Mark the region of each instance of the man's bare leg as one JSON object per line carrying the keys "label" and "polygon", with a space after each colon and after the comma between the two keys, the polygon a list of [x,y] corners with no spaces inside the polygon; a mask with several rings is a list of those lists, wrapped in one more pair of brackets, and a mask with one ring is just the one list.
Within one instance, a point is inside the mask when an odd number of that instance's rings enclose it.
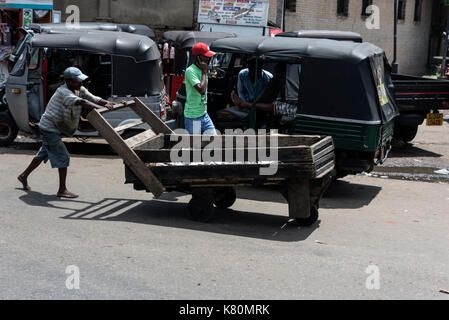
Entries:
{"label": "man's bare leg", "polygon": [[76,198],[79,196],[75,194],[74,194],[67,190],[66,183],[67,172],[67,168],[60,168],[58,169],[59,175],[59,189],[57,195],[58,197],[65,198]]}
{"label": "man's bare leg", "polygon": [[25,190],[31,191],[31,188],[28,184],[27,179],[28,177],[31,173],[33,171],[41,164],[43,160],[35,157],[31,162],[30,164],[23,173],[18,176],[18,180],[22,183],[24,191]]}

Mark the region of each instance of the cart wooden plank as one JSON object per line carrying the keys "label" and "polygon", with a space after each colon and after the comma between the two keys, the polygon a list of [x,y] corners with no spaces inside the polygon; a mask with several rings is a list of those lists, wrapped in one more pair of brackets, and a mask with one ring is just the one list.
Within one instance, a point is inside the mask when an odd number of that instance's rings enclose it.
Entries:
{"label": "cart wooden plank", "polygon": [[137,155],[126,143],[107,121],[103,117],[97,110],[93,110],[89,113],[88,118],[89,122],[96,128],[103,138],[105,138],[111,146],[119,155],[124,161],[126,165],[130,167],[133,172],[145,186],[149,190],[153,193],[155,197],[159,197],[164,192],[164,188],[160,181],[154,176],[150,169],[146,167],[142,160]]}
{"label": "cart wooden plank", "polygon": [[[196,149],[198,150],[192,149],[186,150],[180,149],[168,150],[170,149],[148,150],[135,150],[136,152],[143,161],[148,163],[153,162],[153,163],[158,162],[169,163],[173,161],[172,158],[173,153],[179,154],[182,152],[184,156],[192,162],[207,162],[203,158],[203,153],[214,153],[222,161],[227,158],[238,159],[238,161],[264,161],[268,160],[266,155],[270,155],[271,150],[266,148],[241,148],[229,149],[226,148],[222,149]],[[295,147],[281,147],[277,148],[278,160],[282,162],[312,162],[313,160],[310,148],[303,146],[297,146]]]}
{"label": "cart wooden plank", "polygon": [[[188,142],[191,147],[196,141],[201,141],[201,147],[203,148],[210,144],[214,143],[215,139],[221,139],[221,148],[225,148],[227,143],[232,142],[233,146],[238,144],[236,142],[240,140],[240,146],[248,148],[250,139],[254,141],[260,141],[260,136],[255,135],[250,138],[246,135],[211,135],[181,135],[173,134],[165,136],[165,148],[169,149],[175,146],[183,139],[190,139]],[[264,144],[268,147],[271,145],[271,139],[277,139],[277,147],[300,146],[310,146],[319,143],[324,138],[320,136],[296,136],[274,135],[266,135]],[[325,138],[324,144],[328,144],[329,140]],[[215,141],[215,145],[219,146]],[[332,137],[329,141],[332,142]]]}
{"label": "cart wooden plank", "polygon": [[289,218],[309,218],[311,210],[309,180],[307,179],[290,179],[287,186],[288,188],[288,194]]}
{"label": "cart wooden plank", "polygon": [[[260,175],[260,169],[268,165],[252,164],[211,165],[195,165],[173,166],[154,166],[148,165],[152,172],[164,183],[170,181],[176,181],[180,182],[184,180],[195,179],[221,179],[234,180],[249,179],[263,181],[269,179],[281,178],[284,179],[295,177],[315,178],[315,164],[300,164],[291,163],[287,164],[278,164],[278,171],[273,175],[264,176]],[[126,182],[131,183],[138,182],[138,179],[128,169],[126,172]]]}
{"label": "cart wooden plank", "polygon": [[130,106],[134,111],[137,114],[142,118],[142,120],[149,124],[153,131],[158,134],[160,133],[169,134],[173,134],[174,132],[156,115],[139,99],[135,97],[135,103]]}
{"label": "cart wooden plank", "polygon": [[135,145],[133,149],[137,154],[137,152],[140,148],[145,149],[160,149],[164,148],[164,143],[165,139],[164,138],[164,134],[161,133],[147,140],[145,140],[140,143]]}
{"label": "cart wooden plank", "polygon": [[126,104],[117,104],[111,109],[107,109],[109,108],[104,107],[100,109],[97,109],[97,113],[98,112],[101,114],[107,113],[119,110],[125,108],[133,106],[135,103],[134,99],[129,101],[126,101]]}
{"label": "cart wooden plank", "polygon": [[116,127],[113,129],[117,132],[123,131],[132,128],[145,123],[141,120],[134,122],[122,125],[123,126]]}
{"label": "cart wooden plank", "polygon": [[141,133],[131,137],[126,140],[125,141],[129,148],[133,149],[137,146],[142,144],[155,137],[156,137],[156,133],[155,133],[150,129]]}

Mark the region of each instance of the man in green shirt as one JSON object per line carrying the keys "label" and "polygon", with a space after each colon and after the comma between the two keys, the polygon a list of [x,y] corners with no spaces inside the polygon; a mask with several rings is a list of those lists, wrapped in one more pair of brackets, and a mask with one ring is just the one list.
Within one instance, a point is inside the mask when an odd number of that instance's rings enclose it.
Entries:
{"label": "man in green shirt", "polygon": [[215,127],[207,112],[207,73],[210,60],[215,54],[209,48],[205,43],[200,42],[194,45],[192,49],[192,53],[195,57],[195,63],[188,67],[185,73],[185,80],[187,97],[184,110],[185,128],[190,134],[201,134],[216,135]]}

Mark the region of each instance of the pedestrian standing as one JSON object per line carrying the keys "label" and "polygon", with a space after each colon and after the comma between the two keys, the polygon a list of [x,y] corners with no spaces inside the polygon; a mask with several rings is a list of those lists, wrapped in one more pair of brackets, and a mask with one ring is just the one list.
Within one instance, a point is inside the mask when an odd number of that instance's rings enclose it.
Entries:
{"label": "pedestrian standing", "polygon": [[215,127],[207,112],[207,89],[208,81],[207,77],[208,67],[211,58],[215,55],[206,44],[201,42],[194,45],[192,49],[192,54],[195,58],[195,61],[192,65],[188,67],[185,73],[185,80],[187,97],[184,110],[185,128],[189,134],[203,134],[216,135]]}

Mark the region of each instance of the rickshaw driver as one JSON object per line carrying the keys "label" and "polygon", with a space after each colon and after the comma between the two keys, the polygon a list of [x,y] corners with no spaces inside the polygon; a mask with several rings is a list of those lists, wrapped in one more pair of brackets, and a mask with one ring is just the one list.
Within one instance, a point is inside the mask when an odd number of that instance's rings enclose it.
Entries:
{"label": "rickshaw driver", "polygon": [[18,176],[18,180],[22,183],[24,190],[31,190],[27,181],[28,176],[44,161],[50,160],[52,168],[58,168],[59,174],[59,189],[57,193],[57,197],[66,198],[76,198],[79,196],[67,190],[66,183],[67,170],[70,160],[70,155],[61,139],[62,135],[61,128],[58,124],[63,117],[64,109],[71,108],[74,115],[73,121],[78,122],[83,107],[91,110],[105,107],[109,109],[113,108],[114,103],[93,95],[88,90],[82,86],[82,81],[86,80],[87,76],[82,73],[79,69],[72,67],[68,67],[64,72],[65,83],[59,87],[48,103],[46,110],[39,124],[41,135],[43,145],[24,172]]}
{"label": "rickshaw driver", "polygon": [[193,46],[192,53],[195,57],[195,63],[186,69],[185,76],[186,91],[187,95],[184,112],[184,116],[185,128],[189,134],[203,134],[216,135],[215,127],[207,112],[207,90],[208,80],[207,73],[210,60],[215,54],[214,52],[210,51],[208,46],[204,43],[199,42]]}
{"label": "rickshaw driver", "polygon": [[[280,117],[281,124],[282,124],[295,120],[297,109],[297,105],[289,103],[280,98],[280,93],[283,88],[283,85],[286,80],[286,65],[282,63],[278,63],[275,68],[275,76],[269,80],[269,82],[264,89],[258,98],[259,102],[254,103],[250,101],[250,103],[242,99],[233,91],[231,94],[231,98],[234,104],[239,108],[249,110],[253,108],[264,113]],[[266,102],[268,101],[274,101],[272,102]]]}
{"label": "rickshaw driver", "polygon": [[[243,101],[251,103],[260,95],[273,77],[271,73],[263,69],[260,63],[258,63],[257,58],[253,57],[248,60],[248,68],[244,69],[239,72],[237,85],[237,89],[238,95]],[[256,87],[254,84],[257,75],[257,80]]]}

